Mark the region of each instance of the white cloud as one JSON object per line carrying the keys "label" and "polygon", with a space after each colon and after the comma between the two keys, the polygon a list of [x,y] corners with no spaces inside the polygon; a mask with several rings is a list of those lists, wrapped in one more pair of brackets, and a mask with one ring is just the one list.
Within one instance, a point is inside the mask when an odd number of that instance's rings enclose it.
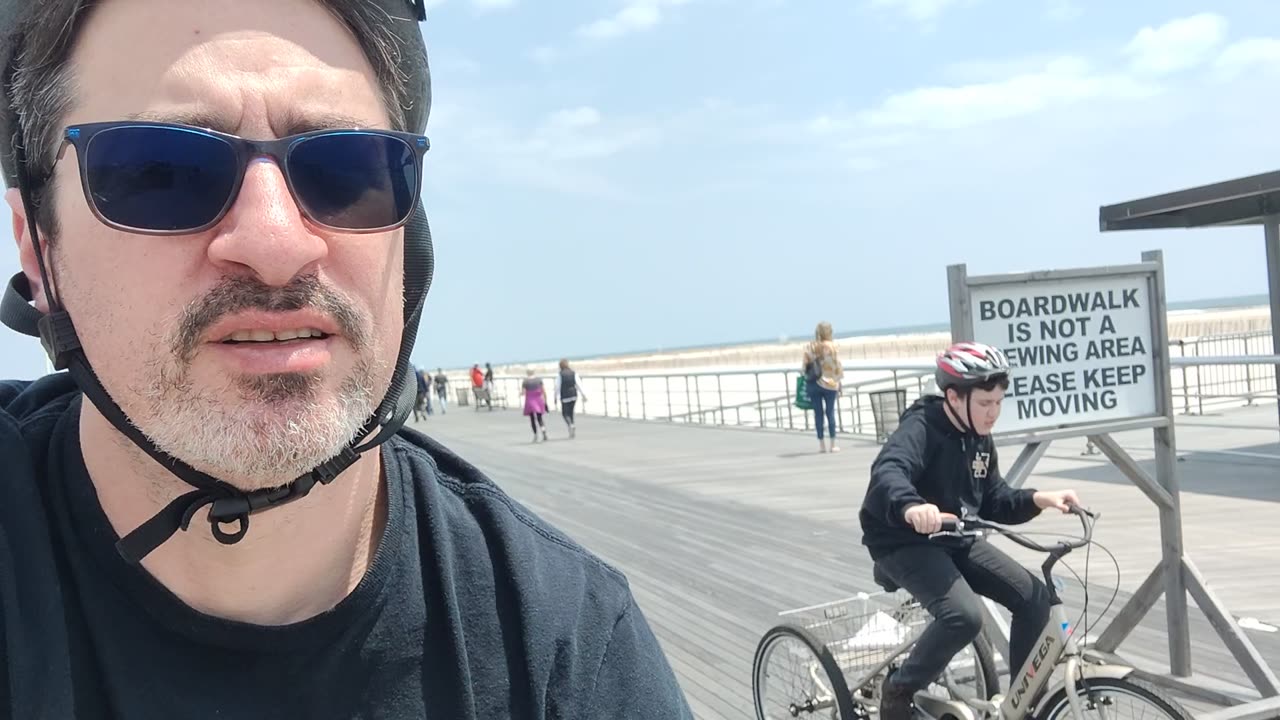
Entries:
{"label": "white cloud", "polygon": [[548,126],[560,128],[583,128],[598,125],[602,119],[598,110],[589,106],[581,106],[574,108],[564,109],[551,114],[548,121]]}
{"label": "white cloud", "polygon": [[[849,170],[862,169],[889,157],[926,156],[924,149],[947,143],[1001,143],[1001,138],[1021,133],[1030,139],[1049,127],[1058,132],[1089,132],[1088,127],[1109,128],[1159,105],[1163,111],[1146,117],[1166,119],[1170,114],[1191,110],[1186,98],[1191,88],[1204,89],[1203,76],[1184,72],[1193,69],[1212,69],[1218,78],[1226,80],[1266,69],[1280,73],[1280,38],[1251,38],[1228,44],[1226,20],[1216,14],[1203,13],[1140,29],[1118,48],[1119,56],[1103,50],[1094,55],[1030,56],[1001,59],[980,59],[945,65],[935,83],[898,92],[859,108],[827,109],[789,127],[796,136],[817,144]],[[1075,7],[1074,0],[1048,0],[1045,7]],[[877,0],[886,6],[895,0]]]}
{"label": "white cloud", "polygon": [[432,69],[444,71],[451,73],[473,73],[482,69],[479,63],[473,59],[464,55],[453,52],[439,53],[432,57]]}
{"label": "white cloud", "polygon": [[837,144],[838,149],[848,152],[867,152],[906,145],[920,140],[920,134],[912,132],[881,132],[877,133],[858,133]]}
{"label": "white cloud", "polygon": [[814,118],[808,125],[808,129],[815,134],[829,134],[844,131],[850,129],[851,125],[849,120],[824,113]]}
{"label": "white cloud", "polygon": [[958,4],[961,0],[871,0],[872,6],[897,10],[905,14],[912,19],[921,22],[933,22],[950,6]]}
{"label": "white cloud", "polygon": [[642,120],[606,118],[598,109],[587,105],[564,108],[548,114],[533,128],[520,128],[512,125],[509,118],[517,116],[481,97],[476,97],[466,107],[454,105],[446,108],[447,131],[436,133],[450,136],[448,143],[440,142],[442,153],[449,153],[448,159],[438,158],[439,163],[449,168],[432,179],[448,187],[465,179],[489,182],[499,178],[502,182],[556,192],[596,196],[626,196],[615,176],[617,157],[636,149],[655,145],[663,140],[662,133]]}
{"label": "white cloud", "polygon": [[1225,39],[1228,23],[1222,16],[1211,13],[1202,13],[1190,17],[1175,19],[1155,28],[1147,27],[1139,31],[1126,47],[1126,53],[1131,56],[1133,68],[1138,71],[1159,74],[1174,72],[1198,66],[1210,60]]}
{"label": "white cloud", "polygon": [[850,170],[856,172],[869,172],[880,169],[884,164],[878,160],[863,156],[854,156],[845,161],[845,166]]}
{"label": "white cloud", "polygon": [[1237,77],[1247,71],[1257,68],[1276,70],[1280,68],[1280,39],[1272,38],[1248,38],[1231,44],[1223,50],[1214,63],[1215,70],[1222,76],[1229,78]]}
{"label": "white cloud", "polygon": [[[471,6],[483,12],[506,9],[513,7],[517,4],[518,0],[471,0]],[[425,0],[425,7],[428,14],[433,10],[445,4],[448,0]]]}
{"label": "white cloud", "polygon": [[631,0],[613,15],[581,26],[578,30],[580,35],[593,39],[608,39],[636,32],[648,30],[658,25],[664,18],[663,8],[685,4],[689,0]]}
{"label": "white cloud", "polygon": [[580,29],[580,33],[587,37],[599,39],[606,39],[626,34],[630,32],[646,30],[657,25],[661,18],[661,11],[657,6],[645,4],[638,4],[625,7],[612,17],[598,20],[584,26]]}
{"label": "white cloud", "polygon": [[537,154],[556,160],[573,160],[596,159],[612,156],[634,147],[655,144],[661,137],[655,128],[640,126],[627,127],[619,125],[605,127],[604,119],[598,110],[588,105],[560,110],[550,114],[544,123],[524,138],[516,141],[514,145],[518,152]]}
{"label": "white cloud", "polygon": [[1073,20],[1083,15],[1084,10],[1078,3],[1073,0],[1048,0],[1046,10],[1046,14],[1049,19],[1059,22],[1065,22]]}
{"label": "white cloud", "polygon": [[979,125],[1036,113],[1056,107],[1099,98],[1129,99],[1148,96],[1158,91],[1156,87],[1121,74],[1098,72],[1084,58],[1064,57],[1051,61],[1038,71],[1021,74],[997,81],[954,86],[923,87],[889,97],[877,107],[860,113],[855,119],[863,126],[877,128],[889,127],[951,129]]}
{"label": "white cloud", "polygon": [[534,48],[529,54],[530,58],[539,63],[545,65],[555,62],[560,56],[560,52],[554,47],[545,45]]}
{"label": "white cloud", "polygon": [[1010,77],[1041,71],[1060,55],[1041,54],[1010,58],[965,60],[949,63],[942,68],[941,74],[946,80],[946,84],[970,84],[992,82],[1006,79]]}

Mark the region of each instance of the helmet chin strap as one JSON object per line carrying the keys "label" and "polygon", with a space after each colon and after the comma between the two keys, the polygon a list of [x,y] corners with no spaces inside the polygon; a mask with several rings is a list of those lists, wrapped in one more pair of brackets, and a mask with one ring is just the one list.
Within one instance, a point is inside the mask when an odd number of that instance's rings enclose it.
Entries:
{"label": "helmet chin strap", "polygon": [[949,400],[946,403],[947,412],[955,421],[967,435],[978,435],[974,429],[974,424],[972,416],[971,399],[971,394],[965,395],[965,418],[962,418],[956,410],[951,404]]}

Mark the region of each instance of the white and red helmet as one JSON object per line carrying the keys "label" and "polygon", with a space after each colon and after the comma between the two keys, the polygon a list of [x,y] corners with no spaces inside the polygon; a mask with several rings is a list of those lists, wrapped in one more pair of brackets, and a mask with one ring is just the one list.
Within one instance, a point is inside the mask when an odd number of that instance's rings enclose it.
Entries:
{"label": "white and red helmet", "polygon": [[945,392],[947,388],[965,389],[1010,373],[1010,363],[1004,352],[998,348],[978,342],[960,342],[954,344],[937,357],[935,378],[939,391]]}

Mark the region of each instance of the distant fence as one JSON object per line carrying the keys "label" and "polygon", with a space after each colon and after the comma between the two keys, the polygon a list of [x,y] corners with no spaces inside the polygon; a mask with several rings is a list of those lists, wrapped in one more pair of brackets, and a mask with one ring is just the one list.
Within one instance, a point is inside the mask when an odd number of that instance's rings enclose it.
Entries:
{"label": "distant fence", "polygon": [[1184,414],[1202,414],[1208,409],[1254,403],[1263,399],[1275,401],[1277,395],[1275,366],[1270,364],[1227,365],[1213,362],[1215,357],[1234,356],[1264,356],[1272,353],[1271,334],[1267,332],[1253,332],[1180,339],[1170,343],[1171,356],[1175,364],[1173,372],[1173,396],[1175,406]]}
{"label": "distant fence", "polygon": [[[802,376],[799,368],[764,367],[747,370],[647,374],[579,375],[579,384],[587,400],[578,404],[577,413],[619,418],[705,425],[748,427],[801,432],[813,428],[813,412],[796,407],[796,392]],[[1172,381],[1175,408],[1183,414],[1200,414],[1209,410],[1277,400],[1275,358],[1267,359],[1271,349],[1269,332],[1180,339],[1171,343]],[[846,361],[844,382],[837,404],[837,423],[841,433],[874,437],[883,435],[895,425],[899,412],[923,394],[933,392],[933,362],[924,359],[900,362]],[[505,406],[519,408],[522,377],[497,376],[491,391]],[[558,411],[558,399],[554,397],[554,376],[542,377],[554,411]],[[463,377],[454,379],[459,394],[470,394],[470,380]]]}

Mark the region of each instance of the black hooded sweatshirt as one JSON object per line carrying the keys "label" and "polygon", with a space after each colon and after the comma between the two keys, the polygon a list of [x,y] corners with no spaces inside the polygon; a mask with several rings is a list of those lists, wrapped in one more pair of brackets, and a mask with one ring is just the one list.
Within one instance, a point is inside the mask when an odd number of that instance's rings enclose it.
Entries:
{"label": "black hooded sweatshirt", "polygon": [[886,442],[872,466],[870,483],[859,515],[863,533],[862,543],[867,546],[873,559],[878,559],[905,545],[932,542],[927,535],[918,534],[905,520],[904,513],[910,505],[932,503],[942,511],[962,516],[975,515],[993,522],[1012,525],[1028,522],[1040,513],[1033,500],[1034,489],[1013,489],[1001,478],[995,446],[990,436],[967,434],[956,427],[947,416],[943,398],[935,395],[920,398],[902,414],[899,426]]}

